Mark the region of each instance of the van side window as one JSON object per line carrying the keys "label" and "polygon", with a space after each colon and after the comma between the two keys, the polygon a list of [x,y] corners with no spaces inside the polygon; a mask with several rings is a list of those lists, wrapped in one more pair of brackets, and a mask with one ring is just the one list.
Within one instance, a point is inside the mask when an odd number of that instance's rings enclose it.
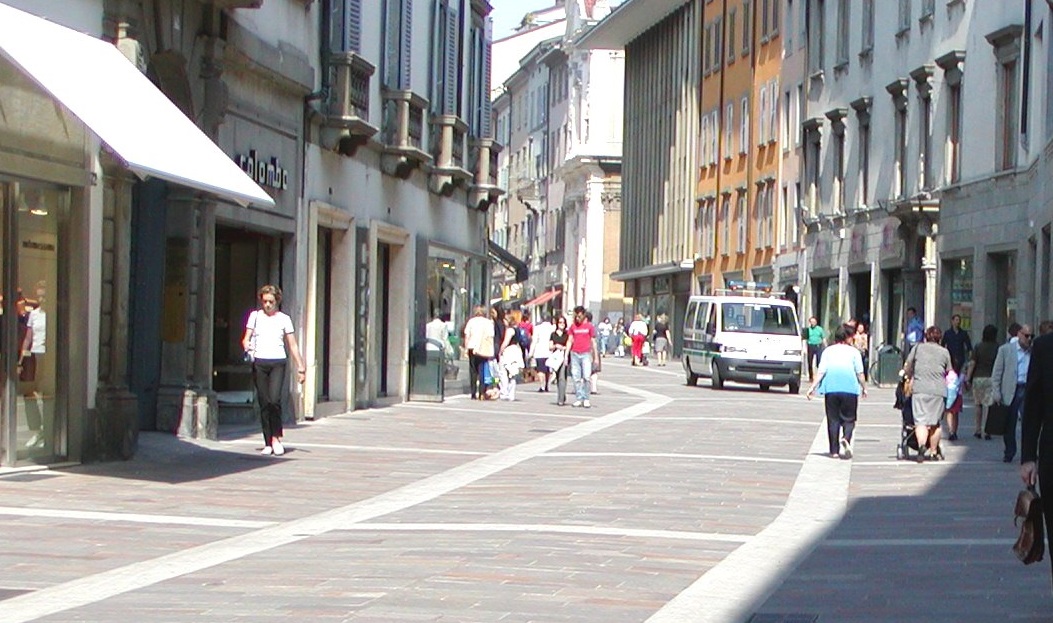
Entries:
{"label": "van side window", "polygon": [[700,306],[698,302],[690,302],[685,315],[684,326],[685,328],[690,329],[694,327],[699,306]]}
{"label": "van side window", "polygon": [[709,312],[706,327],[706,334],[716,334],[717,326],[717,309],[718,305],[714,303],[709,305]]}
{"label": "van side window", "polygon": [[707,302],[700,302],[698,313],[695,319],[694,328],[700,331],[704,331],[711,304]]}

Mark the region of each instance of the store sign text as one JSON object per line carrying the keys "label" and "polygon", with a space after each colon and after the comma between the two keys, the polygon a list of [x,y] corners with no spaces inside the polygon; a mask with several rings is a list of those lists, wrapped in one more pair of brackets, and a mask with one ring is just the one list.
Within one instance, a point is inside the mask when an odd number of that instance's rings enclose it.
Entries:
{"label": "store sign text", "polygon": [[239,154],[235,155],[235,162],[244,171],[258,184],[279,190],[284,190],[288,188],[289,174],[288,170],[279,166],[277,157],[272,157],[269,162],[261,159],[257,155],[256,150],[250,150],[248,155]]}

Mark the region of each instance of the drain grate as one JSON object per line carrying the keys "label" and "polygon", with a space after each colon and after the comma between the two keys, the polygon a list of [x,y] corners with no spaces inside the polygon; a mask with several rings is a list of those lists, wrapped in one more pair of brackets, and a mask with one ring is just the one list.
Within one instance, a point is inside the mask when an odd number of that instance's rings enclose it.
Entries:
{"label": "drain grate", "polygon": [[799,613],[756,613],[749,619],[748,623],[817,623],[819,616],[818,614]]}
{"label": "drain grate", "polygon": [[0,480],[18,482],[32,482],[54,478],[61,477],[57,474],[35,473],[22,473],[5,476],[0,476]]}
{"label": "drain grate", "polygon": [[32,592],[31,590],[23,589],[8,589],[0,587],[0,601],[13,598],[23,594],[26,594]]}

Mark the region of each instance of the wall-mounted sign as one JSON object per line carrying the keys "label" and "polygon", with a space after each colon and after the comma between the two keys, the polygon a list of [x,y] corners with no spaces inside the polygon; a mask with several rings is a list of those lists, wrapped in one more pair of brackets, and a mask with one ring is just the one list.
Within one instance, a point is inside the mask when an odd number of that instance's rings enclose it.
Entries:
{"label": "wall-mounted sign", "polygon": [[262,159],[257,156],[256,150],[250,150],[248,155],[240,154],[235,154],[235,162],[244,171],[258,184],[279,190],[284,190],[288,188],[289,175],[288,170],[279,166],[277,157],[273,157],[268,161]]}

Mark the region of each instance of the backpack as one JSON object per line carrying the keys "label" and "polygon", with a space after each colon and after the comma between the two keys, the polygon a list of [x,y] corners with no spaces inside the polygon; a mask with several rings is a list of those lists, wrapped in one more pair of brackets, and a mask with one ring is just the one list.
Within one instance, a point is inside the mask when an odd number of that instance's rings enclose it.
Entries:
{"label": "backpack", "polygon": [[517,341],[521,347],[524,351],[528,351],[531,345],[531,339],[523,327],[517,325],[515,335]]}

